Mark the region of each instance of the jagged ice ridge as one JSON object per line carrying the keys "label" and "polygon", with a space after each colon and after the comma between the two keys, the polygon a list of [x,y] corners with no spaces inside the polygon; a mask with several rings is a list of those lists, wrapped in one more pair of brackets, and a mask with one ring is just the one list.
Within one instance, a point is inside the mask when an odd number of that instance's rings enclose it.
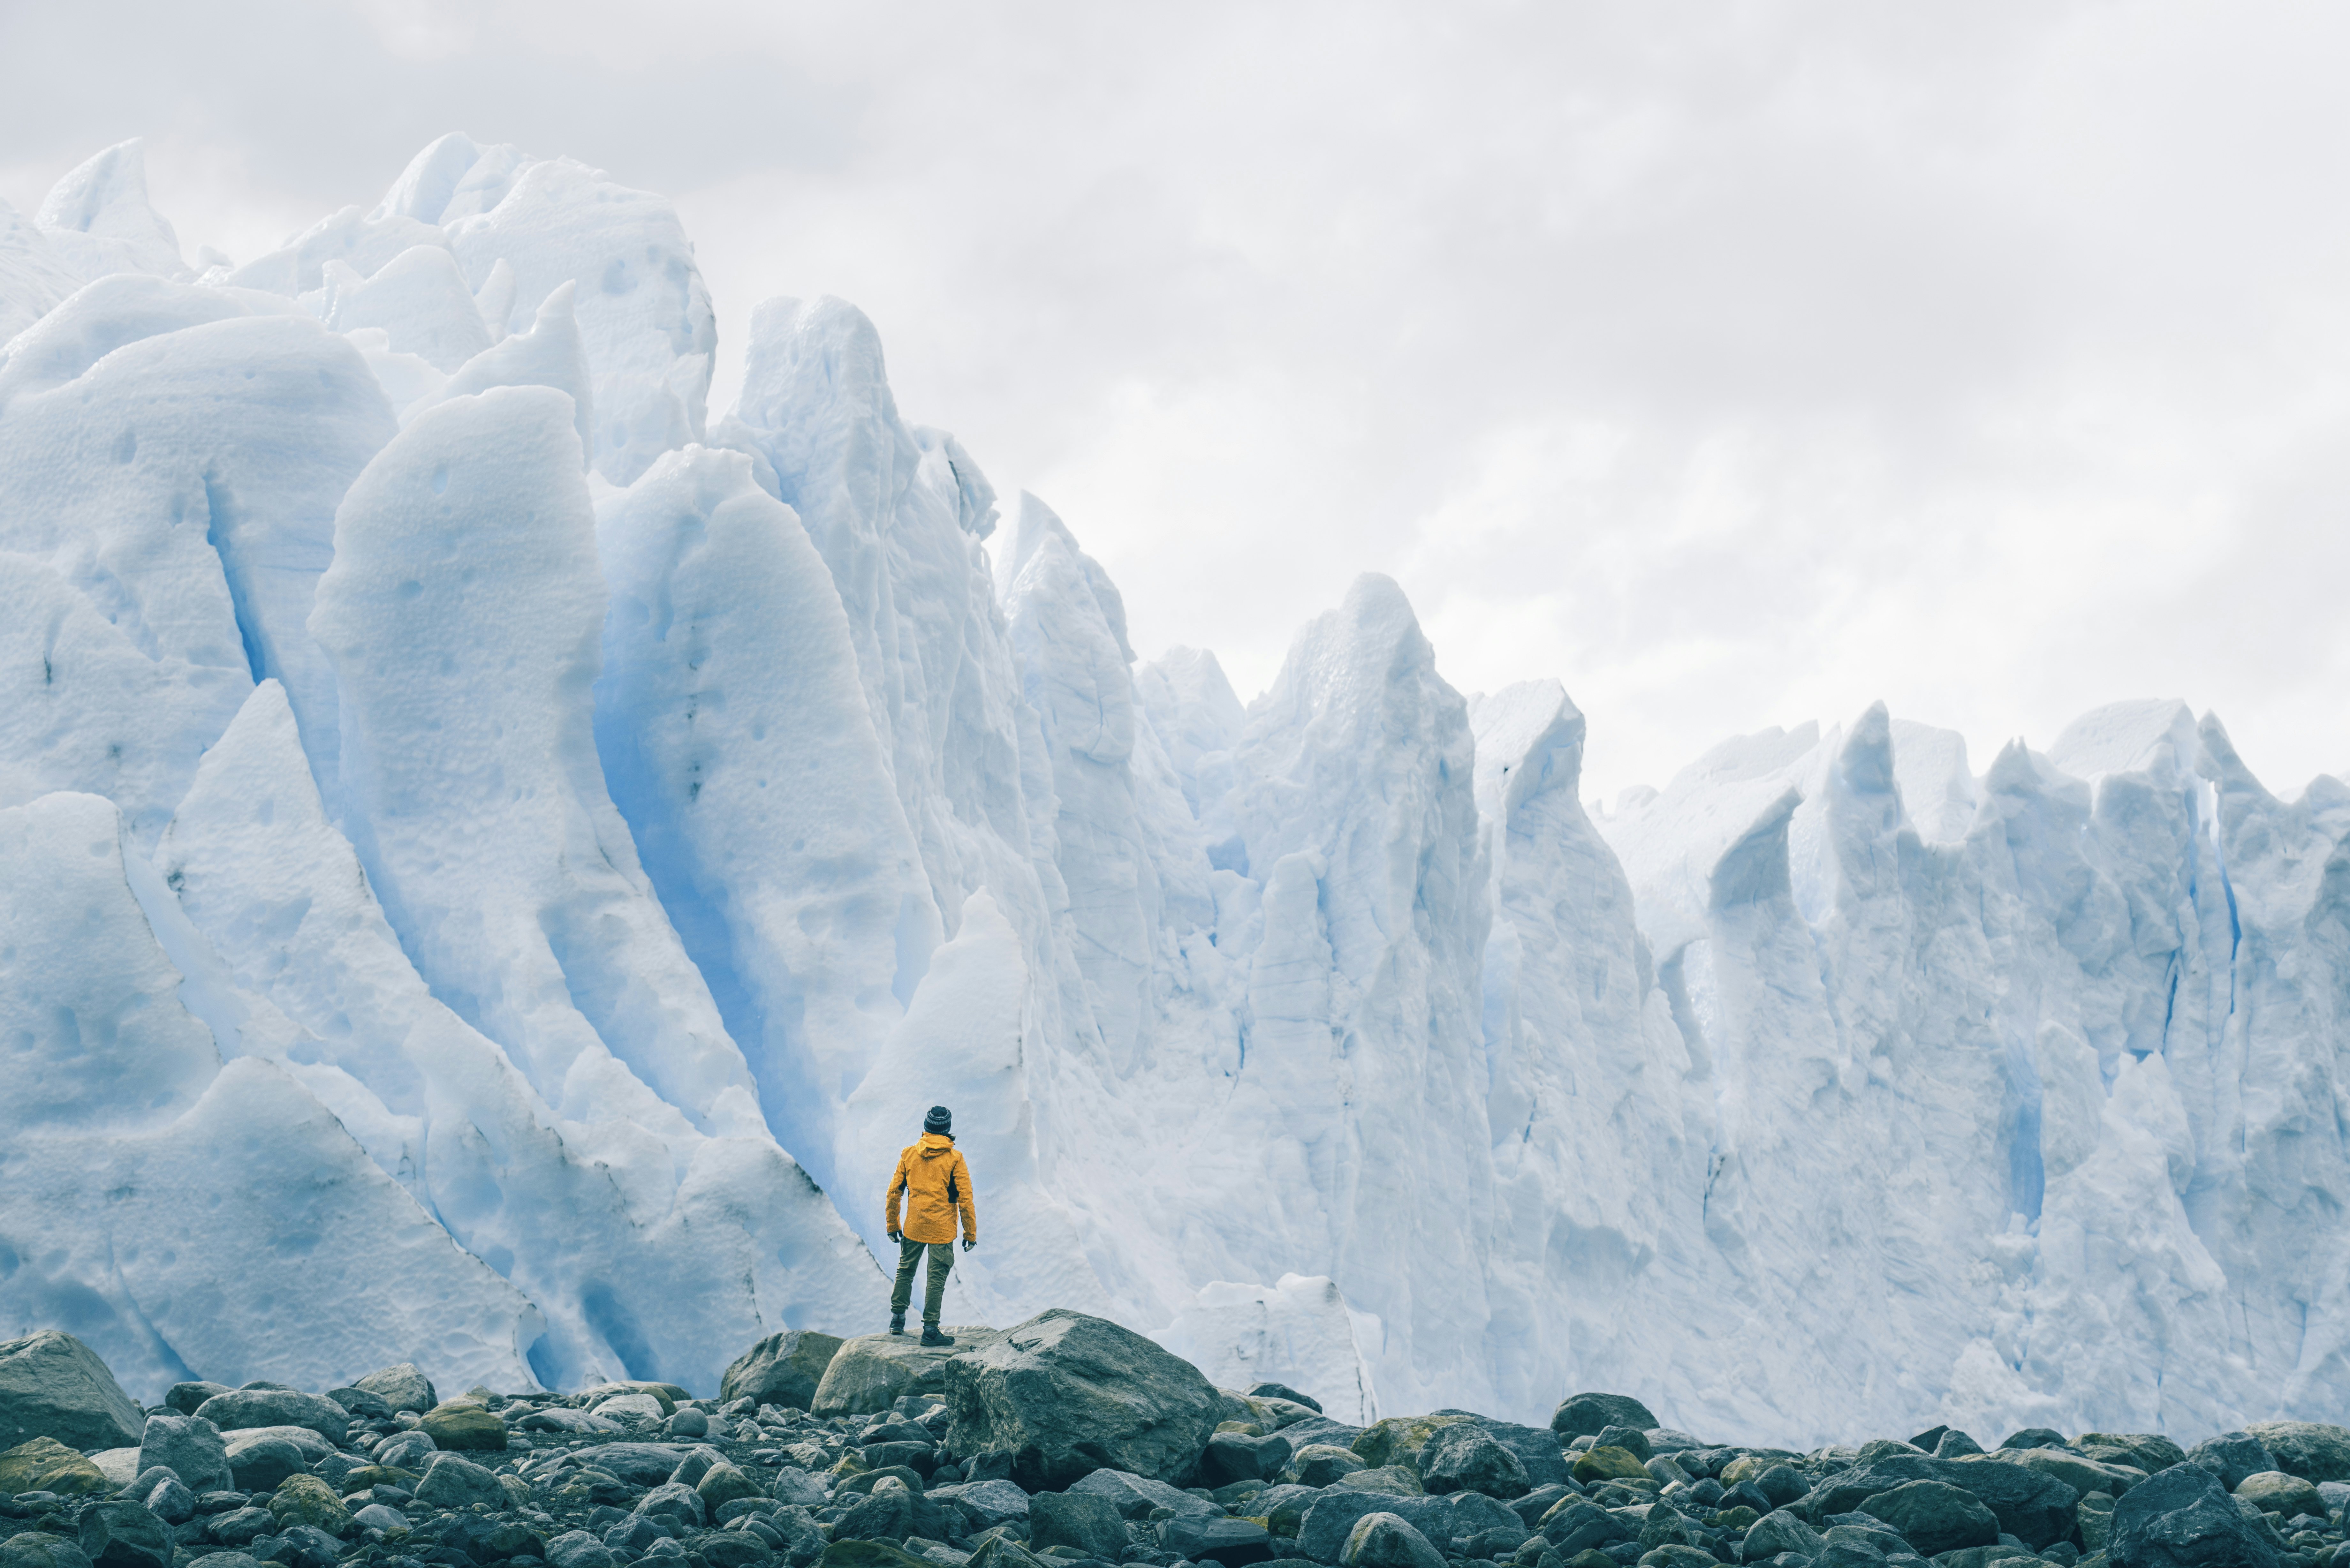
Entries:
{"label": "jagged ice ridge", "polygon": [[673,209],[584,166],[448,136],[423,151],[373,209],[344,208],[257,261],[192,271],[126,143],[69,174],[31,221],[0,205],[0,1331],[68,1327],[144,1391],[194,1376],[323,1386],[391,1360],[503,1387],[654,1377],[707,1389],[739,1346],[780,1325],[857,1330],[881,1309],[879,1191],[923,1106],[945,1100],[983,1189],[983,1247],[960,1262],[955,1314],[1003,1324],[1061,1304],[1146,1329],[1226,1385],[1276,1377],[1349,1419],[1451,1404],[1540,1420],[1569,1386],[1624,1387],[1678,1426],[1784,1442],[1929,1424],[2210,1432],[2349,1404],[2350,786],[2327,776],[2281,800],[2245,770],[2216,719],[2148,701],[2089,713],[2043,754],[2012,744],[1978,777],[1958,736],[1869,711],[1845,728],[1742,737],[1595,823],[1576,796],[1584,720],[1555,680],[1466,699],[1449,686],[1398,587],[1371,576],[1304,628],[1274,687],[1244,708],[1207,652],[1136,660],[1117,588],[1048,507],[1024,494],[1009,513],[956,441],[899,416],[872,324],[839,300],[770,300],[752,314],[738,406],[707,414],[715,319]]}

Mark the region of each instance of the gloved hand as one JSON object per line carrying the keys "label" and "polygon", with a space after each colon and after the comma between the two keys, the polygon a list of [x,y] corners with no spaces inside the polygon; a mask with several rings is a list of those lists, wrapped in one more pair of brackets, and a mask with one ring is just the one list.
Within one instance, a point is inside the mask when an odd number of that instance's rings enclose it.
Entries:
{"label": "gloved hand", "polygon": [[889,1240],[895,1244],[902,1245],[902,1238],[900,1233],[894,1231],[888,1232]]}
{"label": "gloved hand", "polygon": [[966,1253],[974,1249],[976,1244],[974,1239],[966,1237],[962,1241],[962,1249]]}

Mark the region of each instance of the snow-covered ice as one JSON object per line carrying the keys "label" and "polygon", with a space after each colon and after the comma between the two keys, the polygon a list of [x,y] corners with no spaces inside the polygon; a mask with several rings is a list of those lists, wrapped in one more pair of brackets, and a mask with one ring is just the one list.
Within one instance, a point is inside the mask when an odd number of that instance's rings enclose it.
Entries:
{"label": "snow-covered ice", "polygon": [[710,1391],[727,1360],[776,1327],[878,1327],[882,1183],[929,1104],[949,1103],[979,1183],[982,1248],[958,1257],[950,1316],[995,1323],[1066,1304],[1149,1331],[1226,1384],[1290,1383],[1346,1420],[1454,1405],[1538,1420],[1575,1388],[1635,1393],[1676,1428],[1784,1443],[1952,1420],[1985,1435],[2028,1424],[2202,1435],[2270,1415],[2325,1417],[2350,1399],[2350,784],[2324,776],[2282,799],[2248,774],[2218,720],[2168,701],[2122,701],[1975,772],[1960,736],[1887,711],[1735,738],[1595,820],[1578,798],[1586,720],[1555,679],[1460,694],[1396,583],[1368,576],[1305,623],[1274,686],[1245,705],[1205,650],[1138,659],[1117,585],[1047,504],[997,493],[955,438],[900,416],[873,323],[841,300],[770,300],[751,313],[739,402],[705,408],[718,324],[674,209],[581,164],[447,136],[421,151],[375,205],[351,204],[244,265],[184,259],[129,142],[76,169],[31,218],[0,207],[0,1332],[69,1326],[147,1397],[184,1376],[326,1385],[403,1359],[458,1386],[660,1377]]}

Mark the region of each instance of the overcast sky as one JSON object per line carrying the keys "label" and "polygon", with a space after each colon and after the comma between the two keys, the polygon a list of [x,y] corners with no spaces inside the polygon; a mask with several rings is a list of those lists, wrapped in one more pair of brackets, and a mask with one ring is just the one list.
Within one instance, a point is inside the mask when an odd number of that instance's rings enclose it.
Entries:
{"label": "overcast sky", "polygon": [[1608,5],[660,4],[262,1],[143,5],[0,0],[0,196],[29,212],[53,180],[104,144],[146,137],[151,195],[183,239],[246,259],[339,204],[373,202],[415,150],[444,130],[577,158],[677,200],[718,304],[720,410],[731,402],[748,308],[769,295],[841,295],[877,320],[907,417],[955,430],[1002,491],[1040,493],[1122,584],[1139,650],[1213,647],[1245,699],[1272,679],[1295,628],[1367,569],[1397,576],[1462,691],[1555,675],[1590,716],[1586,796],[1657,782],[1728,733],[1849,717],[1871,702],[1967,733],[1978,772],[2011,736],[2045,747],[2075,712],[2119,698],[2173,695],[2220,712],[2250,763],[2282,794],[2350,763],[2350,11],[2318,4]]}

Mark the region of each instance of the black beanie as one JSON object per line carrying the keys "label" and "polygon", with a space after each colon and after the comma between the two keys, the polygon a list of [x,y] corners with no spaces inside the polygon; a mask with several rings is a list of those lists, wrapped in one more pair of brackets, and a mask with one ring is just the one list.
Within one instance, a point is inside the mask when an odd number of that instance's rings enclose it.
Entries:
{"label": "black beanie", "polygon": [[933,1134],[945,1134],[949,1132],[951,1123],[951,1112],[944,1106],[935,1106],[930,1109],[923,1125],[924,1132]]}

